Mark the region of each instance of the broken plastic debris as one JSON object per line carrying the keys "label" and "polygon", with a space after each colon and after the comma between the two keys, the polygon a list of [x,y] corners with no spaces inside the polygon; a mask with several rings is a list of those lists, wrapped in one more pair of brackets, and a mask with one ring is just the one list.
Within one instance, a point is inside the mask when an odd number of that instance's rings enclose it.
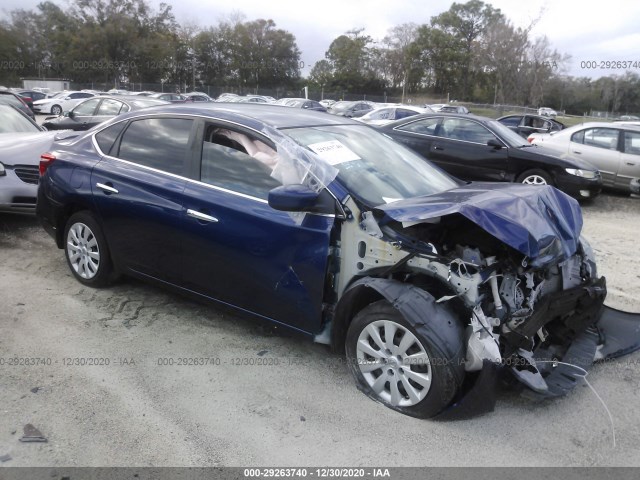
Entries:
{"label": "broken plastic debris", "polygon": [[47,442],[47,440],[37,428],[31,424],[27,424],[23,427],[24,431],[24,435],[19,439],[22,442]]}

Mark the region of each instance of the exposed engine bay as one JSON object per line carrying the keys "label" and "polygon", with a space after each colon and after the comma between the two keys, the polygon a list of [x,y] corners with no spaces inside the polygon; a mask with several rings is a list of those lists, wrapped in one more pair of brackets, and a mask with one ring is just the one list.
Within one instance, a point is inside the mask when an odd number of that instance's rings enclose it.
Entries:
{"label": "exposed engine bay", "polygon": [[[545,250],[540,257],[532,258],[521,251],[530,252],[544,242],[532,235],[528,245],[517,249],[492,234],[459,212],[417,220],[406,219],[391,210],[391,203],[386,212],[374,211],[359,212],[352,200],[350,206],[359,221],[344,224],[340,249],[341,265],[337,289],[340,296],[347,286],[347,279],[355,277],[383,278],[417,286],[435,296],[436,303],[449,305],[464,324],[465,341],[464,369],[472,376],[490,364],[510,373],[514,379],[528,388],[529,395],[536,397],[552,397],[566,394],[577,385],[585,370],[596,360],[612,354],[613,350],[603,351],[603,333],[598,327],[606,294],[606,279],[598,277],[593,251],[585,239],[578,236],[575,250],[566,256],[573,238]],[[581,217],[575,223],[579,232],[581,225]],[[536,228],[522,223],[525,228]]]}

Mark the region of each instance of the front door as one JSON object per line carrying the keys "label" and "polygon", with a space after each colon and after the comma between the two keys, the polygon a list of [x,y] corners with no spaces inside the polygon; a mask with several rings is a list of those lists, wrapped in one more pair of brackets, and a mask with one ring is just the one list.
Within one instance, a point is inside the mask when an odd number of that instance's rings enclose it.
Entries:
{"label": "front door", "polygon": [[314,332],[319,329],[328,258],[329,238],[334,221],[332,217],[307,214],[300,216],[274,210],[267,203],[268,192],[280,184],[270,176],[277,155],[266,142],[249,132],[234,130],[225,125],[203,122],[199,164],[193,181],[187,182],[184,192],[184,214],[183,267],[185,288],[279,322],[287,324],[306,332]]}

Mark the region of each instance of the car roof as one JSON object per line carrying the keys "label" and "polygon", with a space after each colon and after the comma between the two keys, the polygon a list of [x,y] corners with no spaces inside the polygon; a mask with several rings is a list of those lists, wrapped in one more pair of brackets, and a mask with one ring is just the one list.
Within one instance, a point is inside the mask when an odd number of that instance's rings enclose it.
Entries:
{"label": "car roof", "polygon": [[457,118],[467,120],[474,120],[484,124],[491,122],[495,122],[496,120],[491,118],[469,114],[464,114],[441,112],[436,112],[434,113],[429,113],[421,114],[394,121],[384,126],[384,128],[391,128],[406,123],[418,121],[418,120],[428,118],[437,118],[441,117],[448,118]]}
{"label": "car roof", "polygon": [[640,125],[636,125],[624,124],[620,122],[586,122],[571,127],[572,129],[587,128],[609,128],[626,129],[636,131],[640,130]]}
{"label": "car roof", "polygon": [[171,104],[148,108],[141,112],[128,113],[120,116],[120,119],[137,116],[143,114],[147,115],[160,113],[167,114],[199,115],[238,121],[244,118],[246,126],[259,129],[261,124],[281,129],[300,127],[342,125],[353,125],[364,126],[361,122],[343,117],[330,115],[320,112],[285,108],[281,105],[242,103],[201,103]]}

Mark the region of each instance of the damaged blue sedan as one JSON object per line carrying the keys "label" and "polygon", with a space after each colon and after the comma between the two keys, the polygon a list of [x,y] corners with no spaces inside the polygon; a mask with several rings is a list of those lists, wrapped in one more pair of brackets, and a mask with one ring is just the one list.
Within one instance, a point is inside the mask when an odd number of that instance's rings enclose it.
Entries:
{"label": "damaged blue sedan", "polygon": [[358,388],[371,398],[399,412],[416,417],[460,418],[494,409],[496,379],[503,374],[538,397],[566,395],[594,361],[626,354],[640,348],[640,323],[634,315],[605,308],[606,280],[598,275],[592,250],[581,236],[582,216],[577,202],[551,186],[464,183],[454,179],[407,148],[367,126],[343,117],[250,104],[162,106],[122,115],[75,138],[58,140],[41,159],[37,214],[64,254],[72,274],[85,286],[103,287],[124,273],[206,300],[222,303],[259,318],[273,322],[344,353]]}

